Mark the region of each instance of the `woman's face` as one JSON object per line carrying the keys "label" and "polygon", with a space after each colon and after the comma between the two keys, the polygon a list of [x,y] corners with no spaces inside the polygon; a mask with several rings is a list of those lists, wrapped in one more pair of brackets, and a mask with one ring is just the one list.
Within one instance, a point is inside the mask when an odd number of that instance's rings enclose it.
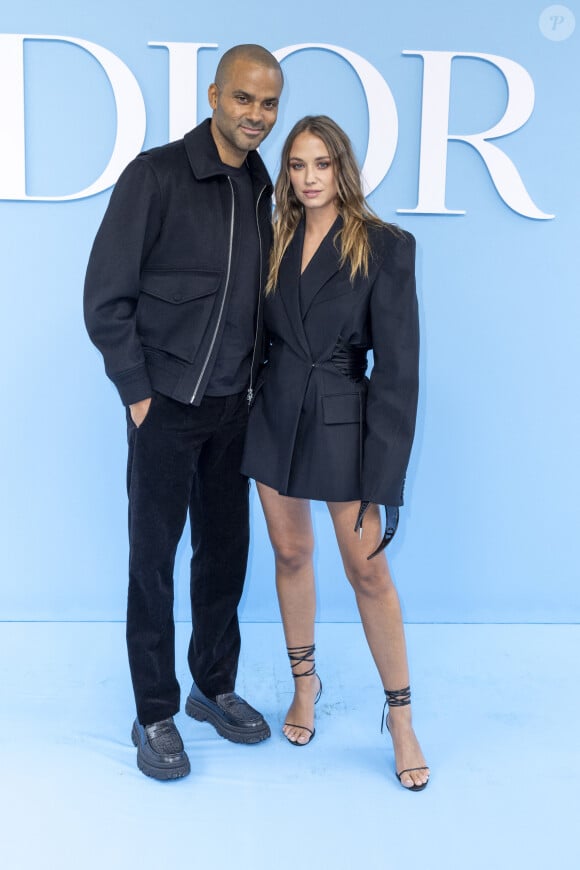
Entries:
{"label": "woman's face", "polygon": [[289,174],[292,187],[297,198],[306,210],[318,210],[327,211],[330,215],[338,213],[337,204],[337,196],[338,192],[332,162],[326,146],[320,138],[309,132],[305,131],[296,137],[290,149],[289,162]]}

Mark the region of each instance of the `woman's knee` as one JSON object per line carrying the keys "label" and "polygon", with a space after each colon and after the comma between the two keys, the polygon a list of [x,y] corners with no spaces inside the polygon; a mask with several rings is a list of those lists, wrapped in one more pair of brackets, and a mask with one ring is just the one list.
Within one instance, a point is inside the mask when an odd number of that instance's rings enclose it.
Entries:
{"label": "woman's knee", "polygon": [[314,544],[313,540],[309,538],[302,538],[294,540],[285,540],[273,542],[273,546],[277,567],[291,573],[302,569],[311,562],[313,554]]}
{"label": "woman's knee", "polygon": [[391,591],[395,592],[393,584],[388,571],[384,565],[373,565],[371,561],[364,563],[359,563],[345,567],[346,573],[349,581],[357,594],[372,596],[383,595]]}

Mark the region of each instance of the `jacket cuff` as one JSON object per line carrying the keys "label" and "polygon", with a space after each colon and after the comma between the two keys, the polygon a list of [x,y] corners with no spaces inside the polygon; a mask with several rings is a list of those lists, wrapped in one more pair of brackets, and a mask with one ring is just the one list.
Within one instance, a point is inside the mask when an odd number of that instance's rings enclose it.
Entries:
{"label": "jacket cuff", "polygon": [[122,373],[108,374],[117,389],[124,405],[127,406],[151,397],[153,391],[146,365],[143,364]]}
{"label": "jacket cuff", "polygon": [[395,507],[401,507],[404,503],[404,494],[406,479],[405,477],[392,481],[383,481],[371,480],[368,474],[363,472],[362,491],[362,500],[381,505],[391,505]]}

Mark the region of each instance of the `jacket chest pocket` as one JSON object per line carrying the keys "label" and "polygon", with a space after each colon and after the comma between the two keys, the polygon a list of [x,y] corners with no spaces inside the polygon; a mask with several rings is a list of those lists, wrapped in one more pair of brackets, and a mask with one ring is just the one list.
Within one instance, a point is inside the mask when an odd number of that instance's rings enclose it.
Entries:
{"label": "jacket chest pocket", "polygon": [[140,293],[137,309],[137,329],[143,345],[163,351],[187,361],[192,362],[212,318],[222,279],[221,270],[147,270],[142,273]]}

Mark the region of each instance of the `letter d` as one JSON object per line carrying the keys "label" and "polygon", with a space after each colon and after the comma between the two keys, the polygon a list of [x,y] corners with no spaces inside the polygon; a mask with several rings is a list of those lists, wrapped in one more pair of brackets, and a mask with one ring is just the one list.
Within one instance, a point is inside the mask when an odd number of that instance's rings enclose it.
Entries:
{"label": "letter d", "polygon": [[[0,34],[0,81],[4,83],[0,89],[0,119],[3,129],[3,154],[0,163],[0,199],[9,200],[57,201],[74,200],[94,195],[113,185],[126,164],[140,151],[145,137],[146,121],[145,105],[138,83],[129,68],[115,55],[100,45],[84,40],[71,37],[46,35]],[[107,166],[95,182],[79,192],[61,196],[30,196],[26,193],[25,170],[24,69],[24,40],[60,41],[76,45],[91,54],[103,68],[113,90],[117,114],[117,132],[112,154]]]}

